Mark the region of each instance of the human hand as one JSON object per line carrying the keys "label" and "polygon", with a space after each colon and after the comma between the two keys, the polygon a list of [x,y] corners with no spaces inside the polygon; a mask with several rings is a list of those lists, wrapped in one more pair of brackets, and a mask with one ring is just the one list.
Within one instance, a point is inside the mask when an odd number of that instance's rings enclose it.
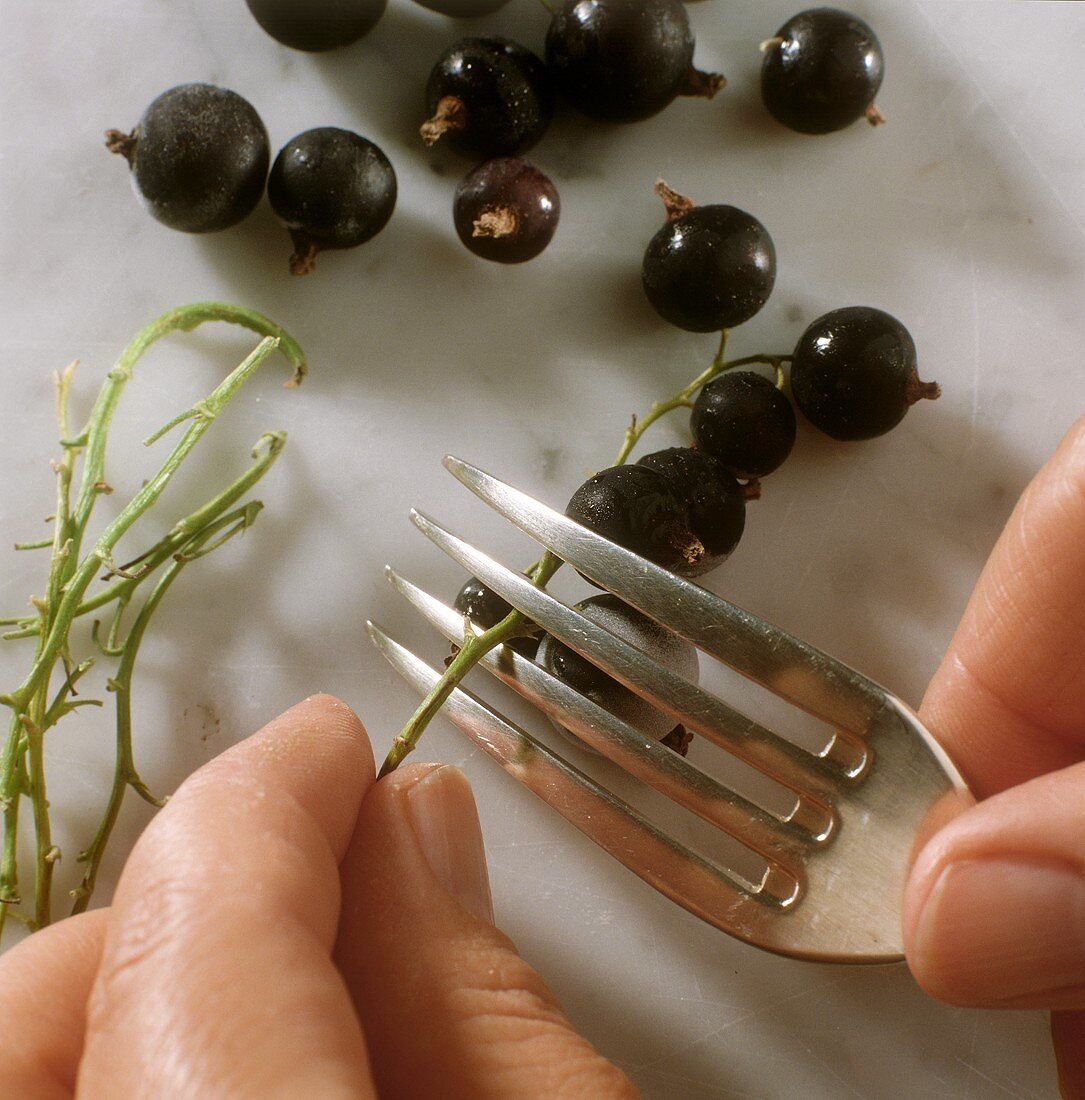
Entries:
{"label": "human hand", "polygon": [[926,694],[919,714],[953,758],[980,802],[944,827],[922,850],[912,870],[905,901],[904,924],[907,959],[917,979],[929,993],[957,1005],[1053,1009],[1052,1031],[1064,1097],[1085,1099],[1085,947],[1085,417],[1076,424],[1018,504],[983,573],[949,649]]}
{"label": "human hand", "polygon": [[57,923],[17,945],[0,962],[0,1096],[29,1098],[224,1097],[443,1097],[582,1096],[600,1100],[637,1095],[631,1083],[574,1031],[541,980],[493,925],[485,860],[474,800],[462,772],[432,764],[409,765],[375,785],[372,753],[364,728],[344,703],[314,696],[193,774],[149,826],[127,861],[112,906]]}

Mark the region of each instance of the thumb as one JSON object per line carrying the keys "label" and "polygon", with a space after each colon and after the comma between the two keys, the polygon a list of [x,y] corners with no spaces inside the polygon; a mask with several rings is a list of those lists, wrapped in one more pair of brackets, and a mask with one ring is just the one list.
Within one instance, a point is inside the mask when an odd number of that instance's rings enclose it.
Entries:
{"label": "thumb", "polygon": [[1085,764],[1076,764],[997,794],[961,814],[935,836],[918,857],[909,878],[904,907],[905,948],[911,968],[920,984],[935,997],[956,1004],[991,1007],[1085,1009],[1085,812]]}
{"label": "thumb", "polygon": [[575,1032],[541,979],[491,922],[490,896],[482,839],[473,797],[464,774],[454,767],[429,764],[404,767],[372,787],[363,802],[350,848],[341,868],[343,895],[336,959],[354,999],[370,1052],[374,1079],[381,1097],[435,1096],[477,1099],[518,1096],[582,1096],[600,1100],[637,1096],[632,1084]]}

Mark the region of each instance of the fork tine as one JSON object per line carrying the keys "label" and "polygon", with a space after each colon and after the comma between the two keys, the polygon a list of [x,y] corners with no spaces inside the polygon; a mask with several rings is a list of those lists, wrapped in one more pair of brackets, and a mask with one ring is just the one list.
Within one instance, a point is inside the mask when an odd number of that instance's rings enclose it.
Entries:
{"label": "fork tine", "polygon": [[534,585],[526,577],[503,566],[415,509],[411,511],[411,521],[439,548],[528,617],[634,691],[746,763],[791,789],[800,798],[806,790],[824,795],[833,789],[837,780],[856,778],[865,770],[868,754],[862,743],[844,735],[836,736],[818,756],[784,739],[707,692],[655,663],[646,655]]}
{"label": "fork tine", "polygon": [[[527,699],[579,735],[584,741],[628,772],[769,860],[786,861],[790,870],[802,860],[806,845],[826,842],[836,826],[831,808],[809,796],[792,793],[794,801],[790,813],[779,815],[749,801],[658,742],[651,739],[567,685],[536,664],[506,646],[488,653],[481,662],[488,670]],[[387,567],[385,573],[395,589],[453,643],[462,639],[463,619],[459,613]]]}
{"label": "fork tine", "polygon": [[[629,805],[461,687],[456,689],[446,702],[444,713],[477,745],[514,777],[593,841],[654,888],[706,922],[750,942],[761,942],[757,933],[769,917],[793,904],[794,898],[778,887],[778,871],[770,863],[761,882],[754,884],[732,870],[708,860],[661,831]],[[398,673],[420,694],[430,691],[440,675],[372,622],[366,623],[372,641]]]}
{"label": "fork tine", "polygon": [[832,657],[700,587],[612,543],[524,493],[462,460],[446,455],[444,465],[462,483],[493,508],[564,561],[633,606],[684,637],[721,662],[824,721],[862,737],[886,706],[886,694],[878,685]]}

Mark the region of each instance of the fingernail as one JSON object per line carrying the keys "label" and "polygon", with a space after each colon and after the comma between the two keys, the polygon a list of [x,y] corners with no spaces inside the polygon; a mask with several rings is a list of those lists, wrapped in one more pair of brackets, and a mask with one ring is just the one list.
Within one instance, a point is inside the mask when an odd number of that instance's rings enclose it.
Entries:
{"label": "fingernail", "polygon": [[444,888],[472,914],[493,923],[492,902],[483,841],[476,807],[470,786],[464,774],[454,766],[442,765],[427,774],[410,788],[407,795],[408,811],[415,834],[433,873]]}
{"label": "fingernail", "polygon": [[1067,867],[1006,860],[972,860],[949,865],[935,882],[918,920],[912,961],[917,973],[938,994],[959,1002],[992,1004],[1043,994],[1085,981],[1085,881],[1080,873]]}

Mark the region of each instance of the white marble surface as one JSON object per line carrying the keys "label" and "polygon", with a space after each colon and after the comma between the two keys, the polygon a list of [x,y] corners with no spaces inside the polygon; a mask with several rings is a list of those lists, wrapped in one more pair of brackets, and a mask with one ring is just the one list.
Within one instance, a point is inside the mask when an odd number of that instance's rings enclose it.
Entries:
{"label": "white marble surface", "polygon": [[[461,249],[450,224],[451,190],[466,164],[419,149],[420,87],[442,46],[468,31],[507,33],[541,49],[546,16],[529,0],[475,23],[456,24],[399,0],[369,39],[334,56],[308,57],[281,49],[258,30],[240,0],[0,0],[0,250],[5,266],[0,347],[5,472],[0,485],[0,539],[31,539],[51,506],[52,370],[79,356],[82,408],[127,336],[164,308],[216,296],[264,309],[292,329],[309,351],[313,373],[301,391],[281,391],[271,370],[209,435],[192,473],[161,506],[162,523],[197,496],[200,480],[241,468],[249,444],[267,427],[287,428],[291,445],[260,493],[269,507],[253,532],[183,578],[161,611],[138,675],[137,754],[149,783],[160,791],[299,697],[319,689],[339,693],[361,713],[382,752],[414,701],[363,638],[367,614],[435,657],[442,647],[393,597],[380,575],[386,560],[451,595],[459,578],[406,524],[413,502],[519,563],[532,551],[451,485],[438,459],[455,450],[561,505],[587,472],[608,462],[630,414],[683,384],[712,356],[712,339],[682,333],[657,320],[638,289],[639,255],[660,221],[651,185],[659,174],[701,201],[728,201],[760,216],[779,250],[778,288],[765,311],[733,336],[734,351],[788,350],[808,319],[838,305],[869,302],[902,317],[917,338],[925,374],[943,383],[943,400],[914,410],[896,433],[862,446],[833,445],[803,427],[793,459],[767,482],[739,552],[711,582],[730,597],[857,665],[917,703],[1012,502],[1085,403],[1082,237],[1085,224],[1085,9],[1081,4],[956,0],[855,0],[886,45],[885,126],[811,140],[774,127],[758,104],[756,45],[800,6],[775,0],[710,0],[690,6],[701,66],[723,68],[732,84],[714,103],[684,102],[639,127],[600,129],[564,113],[532,156],[559,184],[564,219],[550,251],[519,270],[485,266]],[[903,969],[830,968],[786,962],[739,944],[686,916],[599,853],[438,720],[421,753],[462,764],[475,786],[488,841],[497,917],[601,1050],[624,1066],[650,1097],[936,1100],[1057,1095],[1043,1016],[951,1010],[927,1000]],[[381,143],[400,174],[400,205],[388,230],[358,253],[326,256],[308,281],[288,277],[286,239],[265,206],[237,230],[201,240],[173,234],[146,217],[100,139],[106,126],[129,127],[160,90],[191,79],[218,82],[245,94],[264,116],[275,146],[320,123],[349,126]],[[209,332],[156,349],[133,386],[109,480],[130,490],[150,467],[134,441],[207,389],[247,346],[236,334]],[[109,715],[85,714],[51,739],[59,840],[70,856],[86,840],[109,778]],[[6,614],[41,587],[42,558],[4,552],[0,591]],[[132,803],[123,818],[102,894],[148,814]],[[4,684],[15,681],[28,653],[5,644],[0,656]],[[653,434],[657,446],[682,438],[678,421]]]}

